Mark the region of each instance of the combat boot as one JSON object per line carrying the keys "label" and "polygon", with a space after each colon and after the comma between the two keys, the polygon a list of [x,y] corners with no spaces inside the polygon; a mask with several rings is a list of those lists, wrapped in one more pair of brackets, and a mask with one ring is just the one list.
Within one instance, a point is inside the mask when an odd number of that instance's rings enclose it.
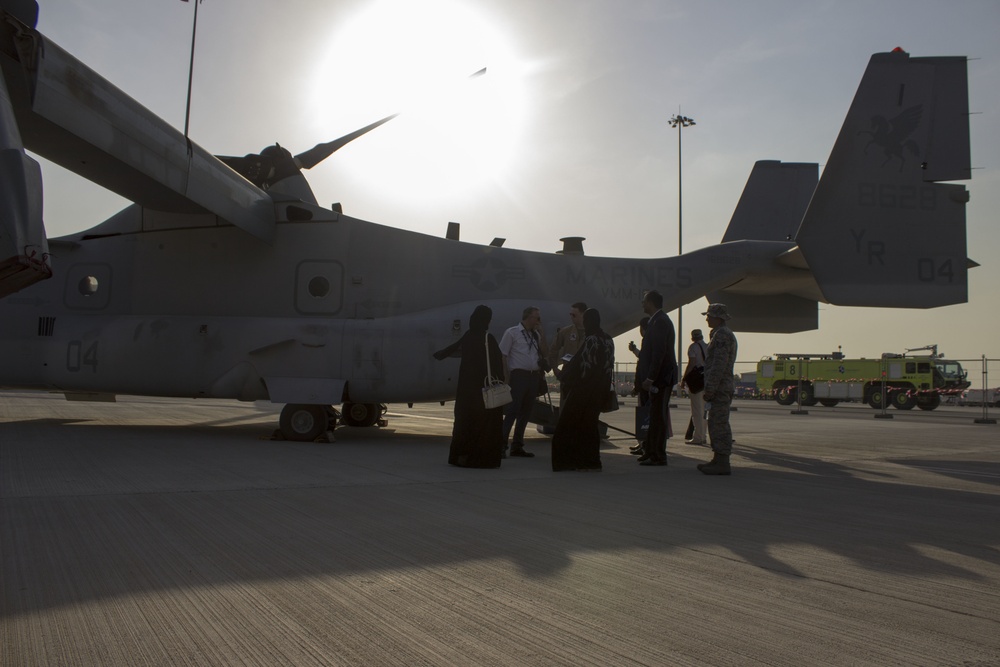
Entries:
{"label": "combat boot", "polygon": [[702,473],[708,475],[731,475],[731,471],[729,459],[729,455],[715,454],[711,462],[705,464],[701,464],[697,466]]}
{"label": "combat boot", "polygon": [[718,461],[719,455],[713,452],[713,457],[711,461],[705,463],[701,463],[697,465],[697,469],[700,471],[704,469],[705,467],[716,464]]}

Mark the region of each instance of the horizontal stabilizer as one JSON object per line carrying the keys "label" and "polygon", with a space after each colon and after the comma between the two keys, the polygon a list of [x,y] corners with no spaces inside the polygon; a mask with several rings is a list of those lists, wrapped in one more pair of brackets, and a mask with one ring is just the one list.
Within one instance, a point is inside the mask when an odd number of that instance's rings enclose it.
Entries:
{"label": "horizontal stabilizer", "polygon": [[837,305],[926,308],[967,302],[966,202],[969,196],[964,186],[934,182],[970,178],[967,75],[965,57],[913,58],[901,51],[873,55],[795,239],[826,300]]}
{"label": "horizontal stabilizer", "polygon": [[788,294],[764,295],[741,294],[723,291],[707,294],[708,303],[724,303],[732,318],[727,324],[735,331],[773,333],[791,333],[818,329],[818,306],[816,301]]}

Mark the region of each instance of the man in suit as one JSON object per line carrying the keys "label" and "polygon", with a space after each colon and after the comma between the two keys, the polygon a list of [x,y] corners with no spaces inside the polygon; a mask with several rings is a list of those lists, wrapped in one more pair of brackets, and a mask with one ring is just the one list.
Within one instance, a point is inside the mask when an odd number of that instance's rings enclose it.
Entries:
{"label": "man in suit", "polygon": [[669,398],[677,377],[676,357],[674,352],[675,332],[673,324],[662,310],[663,298],[659,292],[651,290],[644,294],[642,302],[643,311],[650,317],[640,353],[640,363],[645,361],[646,375],[641,384],[642,389],[649,394],[650,417],[648,433],[643,455],[639,460],[641,466],[667,466],[666,441],[671,435],[669,408]]}

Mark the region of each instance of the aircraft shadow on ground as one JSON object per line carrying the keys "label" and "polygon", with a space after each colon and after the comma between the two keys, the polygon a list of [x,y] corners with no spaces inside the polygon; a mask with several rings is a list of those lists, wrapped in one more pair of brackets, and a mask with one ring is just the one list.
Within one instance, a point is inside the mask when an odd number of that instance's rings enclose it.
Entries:
{"label": "aircraft shadow on ground", "polygon": [[[55,426],[72,425],[92,423],[98,420],[86,418],[78,418],[74,419],[66,418],[40,418],[11,422],[0,423],[0,427],[3,427],[5,423],[16,424],[20,427],[29,426]],[[13,427],[7,427],[8,429],[13,430]]]}
{"label": "aircraft shadow on ground", "polygon": [[995,462],[963,460],[959,461],[951,461],[935,459],[929,460],[906,459],[894,460],[889,459],[890,463],[926,470],[938,474],[967,481],[1000,486],[1000,463]]}
{"label": "aircraft shadow on ground", "polygon": [[[606,453],[604,474],[548,473],[549,456],[535,441],[536,459],[505,462],[500,471],[455,469],[446,465],[447,437],[396,435],[392,443],[358,447],[258,440],[247,446],[261,426],[96,427],[94,452],[55,436],[42,456],[65,454],[89,461],[92,487],[70,495],[8,496],[0,502],[4,580],[18,583],[4,588],[2,614],[12,614],[140,592],[352,574],[376,577],[414,568],[431,568],[489,559],[509,559],[526,578],[553,577],[572,567],[577,554],[647,550],[666,568],[672,556],[739,559],[769,576],[812,578],[827,557],[873,573],[994,582],[984,571],[1000,566],[996,495],[907,484],[899,479],[872,480],[843,465],[743,445],[731,478],[705,478],[692,468],[702,449],[681,450],[667,469],[639,469],[629,455]],[[407,466],[419,463],[419,475],[383,482],[344,484],[345,452],[358,459],[346,465],[380,466],[387,475],[408,475]],[[129,486],[119,458],[134,475],[137,463],[160,468],[169,489],[146,491]],[[214,469],[205,470],[197,452],[213,448]],[[209,485],[200,490],[186,485],[192,474],[200,474]],[[63,420],[39,420],[38,427],[64,426]],[[306,483],[280,483],[282,477],[299,480],[308,467]],[[426,456],[438,457],[440,470],[427,466]],[[209,431],[213,440],[185,444]],[[227,479],[213,487],[213,474]],[[754,461],[769,463],[768,467],[745,465]]]}

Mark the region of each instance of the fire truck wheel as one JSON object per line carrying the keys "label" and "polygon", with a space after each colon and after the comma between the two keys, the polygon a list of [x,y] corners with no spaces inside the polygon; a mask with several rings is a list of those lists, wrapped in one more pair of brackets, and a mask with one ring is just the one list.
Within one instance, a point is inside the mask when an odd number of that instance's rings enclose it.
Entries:
{"label": "fire truck wheel", "polygon": [[[801,388],[801,405],[809,407],[816,405],[818,401],[813,395],[812,386],[808,384],[803,384]],[[793,396],[795,396],[795,392],[793,392]]]}
{"label": "fire truck wheel", "polygon": [[917,403],[916,398],[905,389],[901,389],[890,393],[890,400],[892,405],[896,408],[902,410],[911,410]]}
{"label": "fire truck wheel", "polygon": [[784,386],[777,390],[775,394],[775,400],[779,405],[788,406],[795,402],[795,391],[793,387]]}
{"label": "fire truck wheel", "polygon": [[936,409],[941,403],[941,399],[940,395],[935,393],[927,396],[921,396],[917,401],[917,407],[923,410],[928,411]]}
{"label": "fire truck wheel", "polygon": [[867,401],[868,405],[874,409],[880,409],[883,407],[884,397],[881,388],[872,388],[869,392]]}

